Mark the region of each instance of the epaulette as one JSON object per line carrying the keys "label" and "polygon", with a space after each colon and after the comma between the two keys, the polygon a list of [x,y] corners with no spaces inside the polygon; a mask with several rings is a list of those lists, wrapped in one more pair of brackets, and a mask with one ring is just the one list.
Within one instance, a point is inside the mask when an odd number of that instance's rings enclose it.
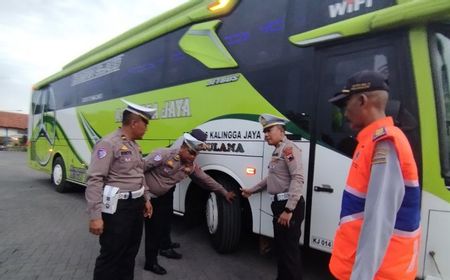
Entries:
{"label": "epaulette", "polygon": [[372,140],[375,141],[384,136],[387,134],[387,131],[385,127],[382,127],[378,129],[374,132]]}

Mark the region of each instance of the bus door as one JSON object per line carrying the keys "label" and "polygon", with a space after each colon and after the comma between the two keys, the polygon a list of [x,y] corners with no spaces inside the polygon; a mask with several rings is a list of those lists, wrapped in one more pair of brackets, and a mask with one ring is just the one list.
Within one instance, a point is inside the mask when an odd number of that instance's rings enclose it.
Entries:
{"label": "bus door", "polygon": [[[317,99],[315,122],[315,139],[311,152],[314,159],[312,179],[308,186],[308,197],[307,201],[311,202],[308,208],[310,215],[306,220],[310,230],[306,232],[310,247],[325,251],[331,251],[335,232],[340,219],[340,211],[342,195],[344,189],[353,151],[356,146],[355,132],[351,131],[348,124],[345,120],[343,111],[329,103],[328,99],[345,86],[346,79],[355,72],[367,69],[381,72],[389,77],[391,92],[387,113],[396,117],[403,106],[400,96],[404,94],[412,94],[411,83],[412,77],[409,65],[406,63],[408,55],[407,38],[406,33],[400,32],[390,34],[378,35],[374,37],[354,40],[336,45],[317,48],[315,63]],[[414,98],[404,98],[409,100]]]}

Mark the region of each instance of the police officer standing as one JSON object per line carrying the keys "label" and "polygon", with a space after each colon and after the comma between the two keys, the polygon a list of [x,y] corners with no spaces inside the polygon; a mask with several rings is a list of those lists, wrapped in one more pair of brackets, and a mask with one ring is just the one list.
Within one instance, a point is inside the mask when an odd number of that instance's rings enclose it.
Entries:
{"label": "police officer standing", "polygon": [[294,280],[302,279],[302,271],[301,254],[299,245],[299,241],[301,233],[301,224],[303,220],[305,203],[302,194],[304,179],[301,154],[301,150],[292,142],[285,137],[285,125],[287,120],[268,114],[262,114],[259,119],[264,131],[265,139],[269,145],[276,146],[269,164],[269,171],[268,176],[259,183],[251,188],[247,189],[241,189],[243,196],[247,198],[252,194],[267,188],[268,193],[272,195],[273,199],[271,206],[273,214],[274,244],[278,253],[278,280]]}
{"label": "police officer standing", "polygon": [[381,73],[366,70],[353,74],[347,81],[346,87],[329,100],[335,105],[345,109],[345,116],[354,130],[358,131],[357,139],[358,143],[354,153],[342,200],[340,222],[335,237],[329,266],[332,273],[337,279],[415,279],[420,240],[420,191],[417,167],[409,142],[403,132],[393,124],[393,118],[385,116],[385,110],[388,99],[389,86],[387,80]]}
{"label": "police officer standing", "polygon": [[[167,273],[166,269],[159,265],[157,260],[158,250],[161,246],[162,238],[168,232],[165,228],[165,223],[170,222],[171,211],[173,202],[172,196],[167,195],[175,186],[179,182],[189,176],[194,181],[202,187],[214,192],[220,193],[227,201],[231,203],[235,195],[232,191],[228,192],[224,187],[208,175],[194,162],[199,152],[206,149],[206,134],[198,128],[189,133],[184,133],[181,146],[175,145],[171,148],[159,149],[145,157],[145,179],[152,195],[155,196],[152,200],[154,214],[151,219],[145,220],[145,264],[144,269],[162,275]],[[171,255],[178,254],[171,249]],[[172,258],[181,258],[181,256]]]}
{"label": "police officer standing", "polygon": [[104,137],[95,145],[87,174],[87,186],[85,194],[90,218],[89,231],[95,235],[99,235],[100,248],[100,254],[96,260],[94,272],[94,280],[110,280],[114,279],[123,280],[134,279],[134,266],[142,235],[143,223],[143,216],[151,217],[152,210],[148,189],[145,185],[143,170],[144,166],[140,148],[134,140],[141,139],[146,131],[148,122],[156,110],[141,106],[122,100],[129,106],[124,110],[122,120],[122,127]]}

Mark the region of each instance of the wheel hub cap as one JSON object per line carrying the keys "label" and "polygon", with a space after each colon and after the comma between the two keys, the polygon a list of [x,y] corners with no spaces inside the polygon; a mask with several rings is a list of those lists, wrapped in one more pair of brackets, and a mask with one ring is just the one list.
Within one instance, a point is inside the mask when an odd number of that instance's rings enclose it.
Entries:
{"label": "wheel hub cap", "polygon": [[217,230],[218,226],[218,211],[217,198],[215,193],[210,193],[209,197],[206,204],[206,218],[208,229],[210,234],[214,234]]}

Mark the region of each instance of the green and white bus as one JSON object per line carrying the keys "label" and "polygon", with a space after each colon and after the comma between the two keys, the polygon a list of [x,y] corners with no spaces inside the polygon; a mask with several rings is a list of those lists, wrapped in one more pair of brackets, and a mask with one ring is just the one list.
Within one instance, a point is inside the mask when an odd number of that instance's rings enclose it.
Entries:
{"label": "green and white bus", "polygon": [[[305,246],[329,252],[332,246],[334,233],[338,224],[341,199],[354,145],[354,133],[349,130],[340,111],[327,102],[331,95],[341,89],[350,74],[363,69],[372,69],[389,75],[391,91],[388,113],[409,138],[420,170],[422,191],[422,238],[418,277],[430,279],[450,279],[450,104],[450,0],[326,0],[316,1],[294,0],[191,0],[181,6],[138,26],[72,61],[59,72],[35,85],[32,97],[29,131],[29,166],[50,174],[57,191],[65,192],[69,182],[84,185],[93,144],[119,126],[124,105],[119,98],[158,109],[158,113],[150,123],[148,132],[140,143],[144,154],[173,143],[181,134],[194,128],[206,130],[211,148],[200,155],[198,160],[203,169],[231,190],[253,186],[265,176],[273,148],[265,144],[257,116],[263,112],[289,118],[288,134],[302,150],[307,181],[304,190],[307,206],[301,243]],[[176,188],[174,206],[176,212],[191,217],[204,215],[215,248],[220,252],[231,252],[237,248],[241,234],[246,228],[264,236],[273,236],[270,197],[264,192],[248,199],[239,198],[232,205],[194,186],[194,182],[186,179]]]}

